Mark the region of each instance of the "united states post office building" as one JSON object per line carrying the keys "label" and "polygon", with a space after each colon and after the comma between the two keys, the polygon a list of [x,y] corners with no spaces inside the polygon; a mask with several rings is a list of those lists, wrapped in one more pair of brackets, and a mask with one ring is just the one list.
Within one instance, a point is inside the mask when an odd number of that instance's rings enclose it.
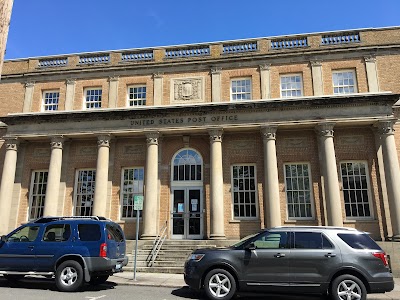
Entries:
{"label": "united states post office building", "polygon": [[165,227],[169,239],[238,239],[261,229],[274,226],[326,225],[353,227],[370,232],[377,241],[400,239],[399,103],[400,85],[400,27],[390,27],[305,34],[197,44],[58,55],[5,61],[0,84],[0,130],[1,140],[0,233],[4,234],[19,225],[43,216],[104,216],[120,223],[129,239],[135,238],[137,212],[134,208],[134,200],[143,197],[143,210],[139,211],[140,239],[153,239]]}

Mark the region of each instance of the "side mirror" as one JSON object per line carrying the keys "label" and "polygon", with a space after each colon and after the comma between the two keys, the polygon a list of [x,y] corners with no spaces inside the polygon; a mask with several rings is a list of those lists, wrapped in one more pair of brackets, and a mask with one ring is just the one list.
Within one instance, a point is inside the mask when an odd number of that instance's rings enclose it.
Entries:
{"label": "side mirror", "polygon": [[255,250],[257,248],[254,243],[255,242],[253,242],[249,243],[249,244],[245,246],[245,250],[250,250],[248,251]]}
{"label": "side mirror", "polygon": [[2,235],[0,239],[1,242],[6,242],[7,239],[5,235]]}

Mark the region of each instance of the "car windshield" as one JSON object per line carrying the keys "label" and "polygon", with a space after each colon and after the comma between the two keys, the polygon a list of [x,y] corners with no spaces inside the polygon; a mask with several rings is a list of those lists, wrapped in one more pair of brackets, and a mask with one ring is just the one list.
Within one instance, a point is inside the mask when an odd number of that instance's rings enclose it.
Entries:
{"label": "car windshield", "polygon": [[232,245],[231,247],[232,247],[236,248],[241,246],[242,245],[250,239],[259,234],[260,233],[255,233],[250,235],[249,235],[245,237],[238,242]]}

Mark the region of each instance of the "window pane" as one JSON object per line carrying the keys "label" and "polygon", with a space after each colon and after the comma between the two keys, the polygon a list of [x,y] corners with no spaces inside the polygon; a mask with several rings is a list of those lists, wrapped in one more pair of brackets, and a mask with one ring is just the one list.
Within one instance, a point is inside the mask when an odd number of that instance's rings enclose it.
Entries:
{"label": "window pane", "polygon": [[256,209],[256,197],[255,166],[232,166],[232,183],[233,201],[233,205],[234,217],[241,218],[253,218],[257,216]]}
{"label": "window pane", "polygon": [[239,79],[235,80],[231,80],[231,100],[250,100],[251,98],[251,80],[249,79]]}

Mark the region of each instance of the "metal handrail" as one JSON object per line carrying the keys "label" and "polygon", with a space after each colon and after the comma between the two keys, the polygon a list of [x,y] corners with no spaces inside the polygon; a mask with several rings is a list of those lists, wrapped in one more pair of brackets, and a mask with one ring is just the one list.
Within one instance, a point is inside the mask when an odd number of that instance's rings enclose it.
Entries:
{"label": "metal handrail", "polygon": [[166,221],[164,226],[161,228],[160,233],[161,234],[157,235],[153,242],[153,247],[149,256],[148,268],[149,266],[150,268],[153,264],[161,248],[163,243],[166,238],[167,221]]}

